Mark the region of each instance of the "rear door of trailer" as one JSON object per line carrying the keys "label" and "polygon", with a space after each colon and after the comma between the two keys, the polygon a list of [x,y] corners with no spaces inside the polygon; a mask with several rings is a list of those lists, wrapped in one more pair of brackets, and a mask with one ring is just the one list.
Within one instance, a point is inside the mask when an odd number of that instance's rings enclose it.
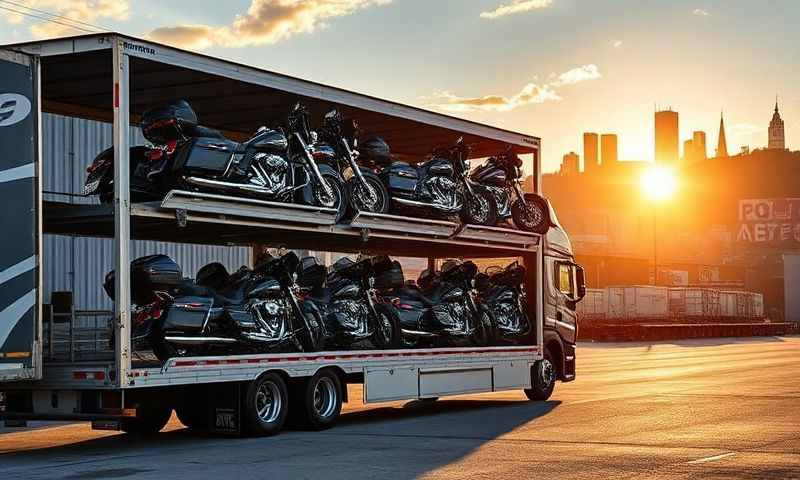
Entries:
{"label": "rear door of trailer", "polygon": [[38,85],[39,79],[39,64],[36,57],[0,50],[0,224],[2,243],[0,250],[0,382],[41,378],[40,340],[41,336],[41,282],[39,265],[41,248],[40,210],[41,188],[39,182],[39,126],[40,122]]}

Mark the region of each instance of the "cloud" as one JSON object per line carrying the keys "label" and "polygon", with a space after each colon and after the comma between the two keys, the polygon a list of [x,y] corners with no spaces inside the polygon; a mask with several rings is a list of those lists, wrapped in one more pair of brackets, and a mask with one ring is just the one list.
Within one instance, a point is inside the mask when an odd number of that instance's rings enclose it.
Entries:
{"label": "cloud", "polygon": [[388,4],[393,0],[251,0],[250,6],[244,14],[238,15],[230,25],[221,26],[199,25],[181,25],[156,28],[147,35],[151,39],[185,48],[201,49],[216,45],[227,47],[240,47],[254,45],[274,44],[299,33],[310,33],[327,26],[326,21],[333,18],[349,15],[366,8]]}
{"label": "cloud", "polygon": [[551,5],[553,0],[512,0],[511,4],[502,4],[493,10],[480,13],[480,18],[491,19],[495,19],[503,16],[525,12],[545,8]]}
{"label": "cloud", "polygon": [[[28,7],[53,13],[71,19],[91,24],[105,20],[124,20],[128,18],[130,11],[129,0],[27,0],[24,4]],[[38,38],[53,37],[79,33],[81,31],[63,24],[70,21],[57,18],[53,19],[60,23],[35,20],[29,30]],[[2,16],[10,23],[15,24],[21,23],[26,17],[18,13],[3,10]],[[25,8],[13,8],[22,12]],[[87,25],[83,27],[90,29]],[[37,12],[33,12],[40,16]]]}
{"label": "cloud", "polygon": [[696,9],[694,9],[692,13],[697,16],[710,16],[710,12],[704,9],[698,8]]}
{"label": "cloud", "polygon": [[600,79],[601,75],[597,66],[593,64],[589,64],[577,67],[570,70],[559,75],[553,83],[556,86],[576,84],[588,80]]}
{"label": "cloud", "polygon": [[453,112],[482,111],[510,111],[522,106],[533,104],[539,104],[551,101],[560,101],[562,98],[557,91],[557,87],[579,83],[584,81],[596,79],[602,77],[596,65],[591,64],[575,68],[556,76],[551,74],[551,81],[541,84],[533,82],[524,85],[520,91],[512,96],[506,96],[494,94],[478,97],[462,97],[447,91],[439,93],[433,96],[434,101],[426,106],[436,109]]}
{"label": "cloud", "polygon": [[612,46],[615,48],[619,48],[623,45],[623,41],[621,40],[616,40],[612,42]]}

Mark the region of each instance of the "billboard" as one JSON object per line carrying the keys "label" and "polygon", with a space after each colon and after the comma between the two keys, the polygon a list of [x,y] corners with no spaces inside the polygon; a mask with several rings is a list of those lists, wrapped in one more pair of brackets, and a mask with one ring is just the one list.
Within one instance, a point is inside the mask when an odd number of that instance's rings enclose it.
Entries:
{"label": "billboard", "polygon": [[737,242],[779,245],[783,244],[796,246],[800,245],[800,198],[769,198],[767,199],[744,199],[739,201],[738,215],[739,223],[737,230]]}

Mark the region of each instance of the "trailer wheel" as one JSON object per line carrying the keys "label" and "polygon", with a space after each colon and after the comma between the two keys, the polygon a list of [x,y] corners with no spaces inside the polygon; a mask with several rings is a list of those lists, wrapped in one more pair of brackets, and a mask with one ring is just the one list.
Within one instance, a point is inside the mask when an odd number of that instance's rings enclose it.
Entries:
{"label": "trailer wheel", "polygon": [[120,427],[122,431],[129,434],[144,435],[151,435],[160,432],[166,425],[171,417],[172,411],[171,407],[157,406],[137,407],[135,417],[122,419]]}
{"label": "trailer wheel", "polygon": [[268,372],[263,374],[249,384],[244,400],[242,411],[245,422],[245,427],[251,435],[260,436],[268,436],[276,434],[283,428],[288,412],[288,394],[286,385],[281,376],[273,372]]}
{"label": "trailer wheel", "polygon": [[306,427],[315,430],[323,430],[331,427],[338,418],[342,407],[342,384],[338,377],[332,370],[322,369],[306,381],[301,383],[298,393],[302,398],[298,399],[298,403],[302,405],[301,423]]}
{"label": "trailer wheel", "polygon": [[555,386],[557,373],[550,351],[545,348],[544,358],[534,364],[531,370],[531,388],[523,390],[530,401],[546,401],[552,394]]}

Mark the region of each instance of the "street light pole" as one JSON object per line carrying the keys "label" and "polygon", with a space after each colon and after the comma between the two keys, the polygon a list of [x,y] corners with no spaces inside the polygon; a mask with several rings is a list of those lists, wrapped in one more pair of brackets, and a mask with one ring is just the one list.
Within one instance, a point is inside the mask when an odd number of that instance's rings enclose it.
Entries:
{"label": "street light pole", "polygon": [[652,208],[652,217],[653,239],[653,262],[654,268],[653,283],[654,287],[658,285],[658,268],[657,245],[657,205],[654,201]]}

